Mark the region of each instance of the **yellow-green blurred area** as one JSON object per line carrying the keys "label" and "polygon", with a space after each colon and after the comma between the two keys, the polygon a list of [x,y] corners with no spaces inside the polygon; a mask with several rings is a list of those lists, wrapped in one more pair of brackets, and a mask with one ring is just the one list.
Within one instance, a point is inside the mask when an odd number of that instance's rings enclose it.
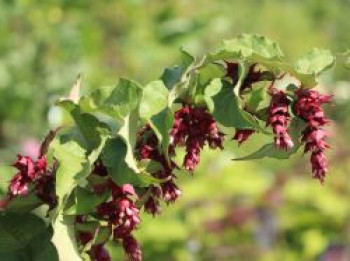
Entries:
{"label": "yellow-green blurred area", "polygon": [[[279,43],[289,58],[293,60],[315,47],[327,48],[336,53],[344,52],[350,45],[350,0],[139,0],[101,0],[97,1],[81,0],[42,1],[36,0],[1,0],[0,8],[0,164],[8,164],[13,160],[16,152],[30,154],[38,148],[38,142],[48,129],[60,123],[62,116],[53,104],[58,97],[67,94],[77,75],[83,73],[83,92],[105,85],[113,85],[119,76],[127,76],[144,84],[159,77],[165,67],[175,64],[179,55],[178,48],[183,46],[197,56],[214,49],[222,39],[231,38],[240,33],[255,33],[267,36]],[[304,260],[339,261],[350,260],[349,250],[350,232],[350,151],[348,147],[350,135],[350,72],[343,69],[340,60],[338,66],[323,77],[320,90],[334,94],[334,105],[326,108],[334,123],[328,130],[331,134],[330,171],[323,186],[312,178],[307,156],[300,152],[289,160],[263,160],[247,162],[232,161],[231,159],[251,152],[267,142],[267,136],[258,134],[239,148],[231,139],[234,130],[227,132],[226,150],[222,152],[205,152],[202,156],[200,166],[193,175],[179,172],[179,184],[184,193],[175,205],[163,206],[163,214],[159,217],[142,216],[142,224],[137,233],[146,261],[231,261],[238,260],[285,261]],[[123,260],[123,254],[111,244],[114,260]]]}

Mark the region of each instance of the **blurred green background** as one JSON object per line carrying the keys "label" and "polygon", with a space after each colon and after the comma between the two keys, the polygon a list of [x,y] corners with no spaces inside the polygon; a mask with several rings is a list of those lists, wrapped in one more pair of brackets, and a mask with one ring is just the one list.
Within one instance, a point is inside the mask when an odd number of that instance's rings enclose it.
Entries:
{"label": "blurred green background", "polygon": [[[344,0],[174,0],[101,0],[97,1],[81,0],[42,1],[36,0],[1,0],[0,8],[0,164],[7,164],[13,160],[16,152],[34,154],[47,129],[57,126],[63,118],[52,102],[68,92],[78,73],[82,73],[84,78],[84,91],[104,85],[114,84],[119,76],[127,76],[144,83],[159,77],[165,67],[174,64],[179,56],[178,49],[183,46],[198,56],[214,48],[223,39],[233,37],[240,33],[256,33],[265,35],[280,43],[287,56],[292,60],[315,47],[329,48],[335,53],[344,52],[350,45],[350,0]],[[350,223],[350,183],[348,175],[350,168],[348,141],[350,137],[350,75],[340,64],[321,79],[323,91],[334,94],[335,107],[329,107],[328,112],[334,123],[329,131],[333,134],[330,156],[330,172],[323,186],[311,178],[307,157],[303,158],[301,154],[296,155],[289,161],[263,160],[252,162],[234,162],[230,160],[238,154],[243,155],[264,144],[264,137],[256,135],[239,149],[233,142],[227,141],[225,152],[205,152],[200,167],[193,176],[180,174],[180,183],[184,194],[175,206],[164,207],[163,215],[154,219],[144,214],[142,225],[137,234],[141,241],[146,261],[169,261],[300,260],[349,261]],[[116,260],[124,259],[118,249],[112,253]]]}

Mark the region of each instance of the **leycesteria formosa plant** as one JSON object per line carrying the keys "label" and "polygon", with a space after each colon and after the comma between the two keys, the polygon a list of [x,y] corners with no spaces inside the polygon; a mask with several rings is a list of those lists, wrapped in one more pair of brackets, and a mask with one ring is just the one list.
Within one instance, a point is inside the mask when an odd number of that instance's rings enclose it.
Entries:
{"label": "leycesteria formosa plant", "polygon": [[[8,193],[0,202],[0,227],[7,227],[6,233],[0,232],[0,242],[6,242],[7,251],[31,250],[27,253],[39,250],[47,256],[45,260],[58,260],[58,255],[50,239],[58,222],[69,231],[71,242],[83,260],[105,261],[112,260],[105,243],[113,241],[115,246],[123,248],[127,258],[133,261],[142,261],[142,247],[133,233],[142,223],[141,212],[155,216],[161,213],[163,207],[175,202],[183,194],[177,180],[177,175],[199,175],[195,171],[200,161],[202,149],[224,150],[225,143],[236,142],[241,145],[254,135],[260,133],[269,136],[271,141],[251,154],[235,160],[248,160],[269,157],[283,159],[298,151],[301,146],[310,157],[312,177],[323,182],[329,169],[325,152],[328,147],[326,126],[330,123],[323,110],[323,105],[331,102],[331,96],[319,93],[316,89],[318,76],[335,64],[335,58],[328,50],[315,49],[294,63],[287,62],[279,46],[266,37],[253,35],[242,35],[230,40],[224,41],[217,50],[198,60],[182,49],[180,64],[166,69],[160,78],[145,85],[123,78],[114,86],[97,88],[85,96],[79,96],[80,80],[75,84],[68,98],[61,98],[56,104],[70,115],[73,124],[49,132],[42,145],[40,155],[36,160],[20,154],[13,165],[16,171],[8,185]],[[44,204],[48,215],[44,222],[31,212]]]}

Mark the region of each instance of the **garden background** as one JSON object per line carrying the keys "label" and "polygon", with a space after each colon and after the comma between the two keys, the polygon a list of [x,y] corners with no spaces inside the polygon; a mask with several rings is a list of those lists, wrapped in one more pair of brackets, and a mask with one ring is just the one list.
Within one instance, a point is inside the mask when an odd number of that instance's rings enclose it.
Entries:
{"label": "garden background", "polygon": [[[315,47],[327,48],[336,53],[345,52],[350,45],[350,0],[208,0],[204,1],[194,0],[124,0],[76,1],[2,0],[0,4],[0,165],[0,194],[5,192],[7,184],[2,181],[10,170],[5,165],[13,161],[17,151],[33,156],[48,128],[53,128],[66,121],[67,117],[53,104],[58,97],[67,94],[79,72],[83,74],[83,93],[103,85],[114,85],[120,76],[128,76],[144,84],[160,76],[164,67],[174,65],[179,57],[178,49],[182,46],[197,56],[214,48],[222,39],[231,38],[241,33],[254,33],[266,35],[280,44],[288,57],[293,60]],[[200,166],[193,176],[182,174],[180,178],[183,195],[174,206],[164,207],[163,214],[155,219],[144,214],[142,226],[136,233],[141,242],[146,261],[212,261],[259,260],[263,261],[284,260],[317,260],[328,261],[349,260],[350,224],[350,182],[348,176],[350,169],[349,150],[350,126],[350,74],[340,64],[321,79],[321,90],[334,95],[334,105],[327,108],[334,125],[328,130],[331,134],[330,171],[325,183],[321,186],[318,181],[311,179],[307,159],[301,159],[302,150],[288,161],[267,159],[249,162],[233,162],[232,158],[249,153],[258,144],[264,144],[264,135],[256,135],[240,147],[239,154],[237,144],[229,139],[234,133],[227,133],[226,152],[207,152],[203,155]],[[122,253],[117,250],[112,253],[115,260],[120,260]]]}

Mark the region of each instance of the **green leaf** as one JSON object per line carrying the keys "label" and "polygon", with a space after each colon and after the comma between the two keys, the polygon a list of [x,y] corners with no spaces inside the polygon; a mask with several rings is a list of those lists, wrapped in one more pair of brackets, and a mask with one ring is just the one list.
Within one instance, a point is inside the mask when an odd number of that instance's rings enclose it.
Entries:
{"label": "green leaf", "polygon": [[54,261],[58,261],[58,255],[55,246],[51,243],[52,231],[51,227],[46,228],[46,225],[44,221],[38,217],[32,214],[7,213],[0,216],[0,257],[7,261],[15,260],[42,261],[50,260]]}
{"label": "green leaf", "polygon": [[[233,90],[236,96],[236,97],[240,97],[241,89],[241,87],[247,74],[248,74],[249,68],[247,62],[241,61],[238,64],[238,79],[236,84],[235,85]],[[240,99],[239,102],[242,102]]]}
{"label": "green leaf", "polygon": [[84,139],[84,143],[89,153],[96,149],[104,142],[102,137],[108,135],[109,131],[108,125],[98,120],[94,115],[87,113],[82,112],[79,106],[68,100],[65,100],[58,103],[58,105],[65,109],[71,115],[75,122],[76,126],[80,133],[82,138]]}
{"label": "green leaf", "polygon": [[174,118],[172,111],[170,107],[167,107],[164,109],[159,113],[153,116],[150,121],[150,125],[155,132],[159,141],[160,146],[165,156],[168,158],[168,148],[170,141],[170,136],[169,134],[172,127],[173,126]]}
{"label": "green leaf", "polygon": [[181,49],[180,47],[180,54],[181,52],[180,61],[180,68],[181,68],[183,73],[194,64],[195,60],[195,58],[187,51],[182,47]]}
{"label": "green leaf", "polygon": [[28,195],[21,197],[23,196],[18,196],[10,200],[6,208],[6,212],[29,212],[38,207],[44,203],[35,195],[34,191],[31,191]]}
{"label": "green leaf", "polygon": [[225,76],[226,72],[225,68],[223,66],[219,64],[209,63],[202,67],[198,70],[199,78],[199,82],[201,85],[205,85],[206,84],[213,79],[217,78],[221,78]]}
{"label": "green leaf", "polygon": [[79,215],[86,214],[90,213],[95,210],[96,206],[107,200],[110,195],[110,194],[107,190],[107,192],[100,195],[98,195],[94,193],[87,189],[80,187],[76,187],[74,195],[74,204],[64,211],[65,216],[66,215]]}
{"label": "green leaf", "polygon": [[129,168],[133,170],[135,173],[139,173],[136,160],[134,157],[134,150],[136,142],[137,136],[137,131],[139,116],[139,111],[137,107],[135,110],[131,112],[128,116],[124,118],[124,122],[118,133],[119,136],[123,139],[125,144],[126,144],[127,148],[125,159],[125,161]]}
{"label": "green leaf", "polygon": [[116,120],[121,120],[129,114],[129,113],[137,108],[142,97],[142,87],[137,83],[128,79],[121,78],[118,83],[115,87],[105,86],[99,89],[95,90],[89,94],[82,97],[79,104],[81,107],[82,112],[98,112],[110,116]]}
{"label": "green leaf", "polygon": [[42,242],[41,244],[37,243],[34,244],[34,242],[39,242],[37,241],[33,241],[33,244],[31,244],[31,248],[30,249],[32,253],[32,260],[35,261],[48,261],[46,260],[55,261],[59,261],[59,257],[56,249],[53,243],[49,242]]}
{"label": "green leaf", "polygon": [[239,158],[233,159],[237,161],[242,160],[248,160],[261,159],[266,157],[270,158],[281,159],[287,159],[292,155],[297,152],[301,145],[300,139],[299,136],[301,132],[304,128],[306,124],[301,120],[297,118],[293,119],[290,125],[289,131],[292,139],[294,143],[294,147],[288,150],[283,150],[276,148],[275,144],[273,143],[267,144],[263,146],[258,150],[249,155]]}
{"label": "green leaf", "polygon": [[205,96],[210,97],[214,96],[220,92],[222,88],[222,84],[221,79],[217,78],[215,78],[211,80],[210,84],[208,84],[205,88],[204,92]]}
{"label": "green leaf", "polygon": [[[209,54],[203,65],[222,60],[234,60],[245,63],[247,68],[248,66],[255,63],[262,65],[275,74],[288,73],[297,78],[305,88],[313,88],[317,83],[315,77],[324,70],[330,68],[334,62],[334,58],[329,51],[317,49],[307,55],[298,62],[296,67],[288,62],[282,60],[284,56],[278,44],[263,36],[243,34],[233,39],[223,41],[218,51]],[[239,88],[234,90],[238,92]]]}
{"label": "green leaf", "polygon": [[213,96],[217,95],[221,90],[222,88],[222,83],[221,79],[217,78],[215,78],[211,80],[211,82],[207,85],[205,86],[203,98],[206,104],[209,111],[212,112],[214,111],[214,107],[215,107],[213,99]]}
{"label": "green leaf", "polygon": [[139,162],[139,168],[141,172],[139,176],[142,181],[147,184],[162,183],[169,180],[169,178],[160,179],[155,177],[151,175],[151,173],[155,173],[164,169],[163,165],[158,162],[148,159],[144,159]]}
{"label": "green leaf", "polygon": [[266,37],[257,35],[242,34],[233,39],[229,40],[224,40],[220,47],[218,51],[209,55],[208,58],[209,61],[224,60],[229,60],[234,59],[245,60],[250,59],[259,58],[263,60],[273,60],[282,58],[283,54],[279,45],[275,42]]}
{"label": "green leaf", "polygon": [[121,78],[117,86],[113,90],[110,95],[103,104],[103,108],[112,116],[122,119],[128,115],[129,113],[137,108],[142,97],[142,90],[141,86],[137,83],[133,81],[123,78]]}
{"label": "green leaf", "polygon": [[157,114],[165,108],[168,104],[168,98],[169,92],[162,81],[158,80],[150,83],[144,87],[143,92],[143,96],[140,105],[140,117],[144,119],[148,120],[153,116]]}
{"label": "green leaf", "polygon": [[163,73],[161,77],[161,79],[168,90],[171,90],[175,85],[177,83],[181,80],[182,75],[183,71],[181,67],[179,66],[173,66],[175,67],[166,68]]}
{"label": "green leaf", "polygon": [[54,229],[54,233],[52,241],[55,245],[59,254],[60,260],[81,260],[81,258],[78,251],[75,232],[75,221],[74,223],[75,217],[73,216],[66,216],[64,217],[60,216],[56,220],[53,227]]}
{"label": "green leaf", "polygon": [[76,124],[76,127],[72,128],[58,137],[52,142],[51,146],[53,150],[53,154],[60,164],[56,174],[56,192],[59,199],[58,210],[60,210],[64,205],[74,187],[90,173],[92,164],[97,160],[102,149],[109,134],[109,130],[106,124],[102,123],[94,116],[88,113],[82,113],[78,105],[75,104],[70,101],[62,101],[59,105],[66,109],[72,116]]}
{"label": "green leaf", "polygon": [[99,88],[94,90],[90,93],[80,98],[79,105],[82,111],[87,112],[95,112],[100,110],[100,108],[103,108],[104,104],[107,99],[111,94],[114,88],[114,86],[103,86]]}
{"label": "green leaf", "polygon": [[132,168],[126,163],[127,159],[126,160],[127,154],[127,145],[124,140],[120,137],[116,137],[108,140],[102,153],[101,160],[102,158],[103,163],[107,168],[110,175],[114,182],[115,182],[119,185],[128,184],[128,183],[132,184],[136,186],[142,186],[145,184],[139,179],[139,174],[136,170]]}
{"label": "green leaf", "polygon": [[80,180],[84,179],[91,171],[91,164],[87,158],[86,155],[87,152],[85,148],[81,146],[75,137],[73,132],[69,132],[60,136],[53,141],[51,146],[53,150],[53,154],[59,163],[59,166],[56,173],[56,193],[59,199],[58,210],[63,207],[71,192]]}
{"label": "green leaf", "polygon": [[262,87],[258,87],[254,88],[247,94],[246,99],[246,107],[248,111],[254,112],[258,110],[259,106],[266,98],[266,90],[265,86],[260,86]]}
{"label": "green leaf", "polygon": [[170,67],[165,69],[161,77],[161,79],[168,90],[170,90],[179,82],[180,82],[182,77],[190,67],[194,64],[195,60],[195,58],[190,54],[182,48],[180,50],[181,55],[180,58],[180,64],[176,66]]}
{"label": "green leaf", "polygon": [[278,159],[287,159],[298,150],[299,146],[294,146],[292,149],[288,150],[281,150],[277,148],[276,147],[274,143],[270,143],[263,146],[257,151],[247,156],[241,158],[233,159],[237,161],[242,160],[249,160],[260,159],[266,157]]}
{"label": "green leaf", "polygon": [[277,60],[265,60],[255,59],[254,62],[258,63],[264,66],[269,70],[270,70],[276,74],[280,74],[287,73],[296,78],[301,84],[305,88],[313,88],[317,83],[315,76],[316,75],[310,74],[305,74],[297,71],[294,66],[286,62]]}
{"label": "green leaf", "polygon": [[31,260],[36,261],[48,261],[46,260],[58,261],[59,259],[57,251],[54,245],[51,241],[52,234],[52,227],[49,228],[51,229],[48,229],[44,232],[38,235],[34,238],[33,239],[27,248],[28,249],[26,253],[30,252]]}
{"label": "green leaf", "polygon": [[33,214],[27,213],[0,213],[0,252],[5,252],[16,251],[26,247],[31,241],[35,236],[45,232],[46,228],[45,222],[41,219]]}
{"label": "green leaf", "polygon": [[296,65],[296,69],[298,73],[305,74],[319,75],[322,72],[328,69],[334,65],[335,59],[331,52],[328,50],[326,50],[315,48],[297,61]]}
{"label": "green leaf", "polygon": [[99,226],[97,230],[93,241],[93,245],[96,245],[105,243],[110,237],[112,233],[111,228],[107,226]]}
{"label": "green leaf", "polygon": [[169,178],[164,178],[162,179],[156,178],[149,173],[147,172],[141,172],[139,175],[139,179],[145,184],[150,184],[163,183],[169,180]]}
{"label": "green leaf", "polygon": [[88,222],[80,223],[75,223],[75,226],[76,230],[84,232],[89,232],[94,233],[94,232],[98,227],[101,224],[97,221],[86,221]]}
{"label": "green leaf", "polygon": [[231,85],[227,81],[222,81],[223,86],[221,90],[218,94],[213,97],[214,104],[214,108],[213,115],[218,122],[226,127],[232,127],[240,129],[252,129],[262,131],[264,131],[260,126],[258,121],[254,119],[252,115],[240,108],[237,96],[233,93]]}
{"label": "green leaf", "polygon": [[11,178],[15,175],[16,171],[17,170],[13,167],[12,166],[0,165],[0,196],[6,194],[8,190],[8,188]]}

